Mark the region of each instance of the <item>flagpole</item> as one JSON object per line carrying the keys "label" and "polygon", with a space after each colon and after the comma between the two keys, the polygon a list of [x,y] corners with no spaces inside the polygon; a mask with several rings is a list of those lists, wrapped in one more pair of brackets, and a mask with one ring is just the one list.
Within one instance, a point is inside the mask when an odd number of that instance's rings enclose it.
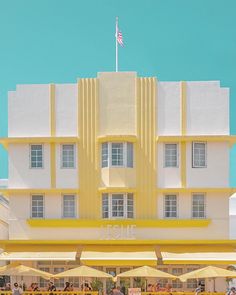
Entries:
{"label": "flagpole", "polygon": [[118,40],[117,42],[118,34],[118,17],[116,17],[116,36],[115,34],[116,40],[116,72],[118,72]]}

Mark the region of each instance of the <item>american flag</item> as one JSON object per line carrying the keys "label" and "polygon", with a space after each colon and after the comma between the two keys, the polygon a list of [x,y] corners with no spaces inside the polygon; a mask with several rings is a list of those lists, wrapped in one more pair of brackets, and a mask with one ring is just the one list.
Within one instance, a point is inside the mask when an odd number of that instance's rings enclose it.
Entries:
{"label": "american flag", "polygon": [[118,30],[117,35],[117,42],[123,47],[124,46],[122,32]]}

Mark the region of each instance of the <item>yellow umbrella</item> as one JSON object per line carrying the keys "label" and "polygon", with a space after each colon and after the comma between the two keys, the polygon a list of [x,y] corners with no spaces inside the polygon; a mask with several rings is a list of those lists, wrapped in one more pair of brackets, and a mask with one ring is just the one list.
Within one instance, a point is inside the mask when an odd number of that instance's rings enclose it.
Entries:
{"label": "yellow umbrella", "polygon": [[148,266],[143,266],[118,274],[117,277],[136,277],[155,278],[165,278],[176,279],[177,277],[173,275],[167,273],[153,268]]}
{"label": "yellow umbrella", "polygon": [[224,278],[228,277],[233,278],[231,277],[236,277],[236,272],[227,270],[213,266],[207,266],[207,267],[195,270],[188,273],[182,275],[178,277],[182,282],[184,282],[189,279],[210,278]]}
{"label": "yellow umbrella", "polygon": [[17,276],[30,276],[34,277],[38,276],[48,280],[49,280],[51,276],[53,275],[47,272],[43,271],[33,268],[21,264],[17,264],[16,263],[12,264],[9,264],[5,266],[0,267],[0,275]]}
{"label": "yellow umbrella", "polygon": [[86,266],[81,266],[76,268],[75,268],[53,275],[54,278],[71,277],[87,277],[104,278],[112,278],[113,276],[102,271],[97,270],[93,268]]}

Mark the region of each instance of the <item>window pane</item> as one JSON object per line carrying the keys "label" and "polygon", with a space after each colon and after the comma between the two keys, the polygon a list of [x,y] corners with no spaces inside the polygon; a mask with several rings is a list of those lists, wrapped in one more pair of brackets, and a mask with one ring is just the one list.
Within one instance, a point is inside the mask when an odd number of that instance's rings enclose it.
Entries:
{"label": "window pane", "polygon": [[72,144],[64,144],[66,145],[62,145],[62,168],[75,168],[75,146]]}
{"label": "window pane", "polygon": [[112,197],[112,217],[124,217],[124,198],[123,194],[113,194]]}
{"label": "window pane", "polygon": [[131,143],[127,143],[127,167],[129,167],[133,168],[133,144]]}
{"label": "window pane", "polygon": [[129,193],[128,195],[127,193],[127,218],[134,218],[134,207],[133,194]]}
{"label": "window pane", "polygon": [[102,218],[109,218],[109,205],[108,198],[108,194],[103,194],[102,197]]}
{"label": "window pane", "polygon": [[31,200],[31,217],[34,218],[43,218],[44,216],[44,199],[42,195],[32,195]]}
{"label": "window pane", "polygon": [[195,218],[205,218],[205,195],[203,194],[193,194],[192,199],[192,217]]}
{"label": "window pane", "polygon": [[177,162],[177,144],[165,144],[165,167],[177,167],[178,163]]}
{"label": "window pane", "polygon": [[63,217],[66,218],[75,218],[76,216],[76,200],[74,195],[64,195],[63,198]]}
{"label": "window pane", "polygon": [[123,164],[123,143],[112,143],[112,166],[123,166],[124,162]]}
{"label": "window pane", "polygon": [[102,167],[108,167],[109,154],[108,153],[108,143],[102,143]]}
{"label": "window pane", "polygon": [[206,167],[206,143],[199,143],[195,142],[194,144],[193,142],[193,167]]}
{"label": "window pane", "polygon": [[33,168],[42,168],[43,166],[43,151],[42,153],[43,148],[42,145],[30,145],[30,167]]}
{"label": "window pane", "polygon": [[175,195],[166,195],[164,199],[164,216],[167,218],[176,218],[177,216],[177,196]]}

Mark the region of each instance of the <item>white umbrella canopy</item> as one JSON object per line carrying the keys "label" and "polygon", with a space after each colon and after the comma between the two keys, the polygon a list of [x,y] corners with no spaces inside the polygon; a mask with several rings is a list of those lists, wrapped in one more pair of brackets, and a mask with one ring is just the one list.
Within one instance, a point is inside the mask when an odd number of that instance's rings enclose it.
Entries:
{"label": "white umbrella canopy", "polygon": [[17,276],[22,276],[41,277],[45,279],[48,280],[53,276],[50,273],[33,268],[21,264],[15,263],[11,264],[10,264],[0,267],[0,275]]}
{"label": "white umbrella canopy", "polygon": [[113,278],[113,276],[102,271],[86,266],[79,266],[79,267],[62,272],[57,274],[53,275],[53,278],[72,277],[79,277],[86,278],[84,277],[107,278]]}
{"label": "white umbrella canopy", "polygon": [[135,277],[154,278],[165,278],[176,279],[177,277],[173,275],[167,273],[153,268],[148,266],[143,266],[118,274],[117,277]]}
{"label": "white umbrella canopy", "polygon": [[179,276],[179,279],[183,282],[184,282],[189,279],[208,278],[225,278],[229,277],[231,278],[236,277],[236,273],[235,271],[231,271],[217,267],[213,266],[206,266],[208,267],[201,268]]}

